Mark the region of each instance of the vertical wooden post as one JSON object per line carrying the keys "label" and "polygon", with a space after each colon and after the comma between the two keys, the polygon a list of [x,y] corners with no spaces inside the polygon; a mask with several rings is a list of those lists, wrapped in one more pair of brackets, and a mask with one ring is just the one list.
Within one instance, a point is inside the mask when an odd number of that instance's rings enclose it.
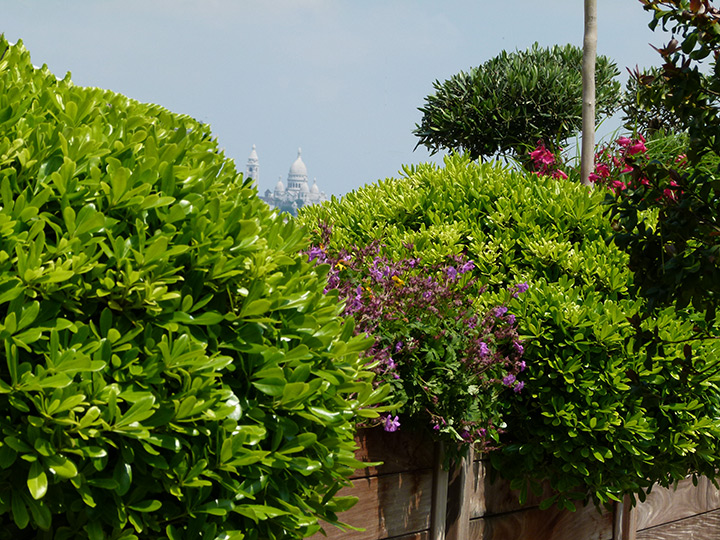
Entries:
{"label": "vertical wooden post", "polygon": [[444,446],[443,442],[436,442],[434,450],[433,482],[432,487],[432,498],[430,528],[430,540],[445,540],[446,536],[446,524],[447,502],[448,482],[449,472],[443,468],[443,462],[445,457]]}
{"label": "vertical wooden post", "polygon": [[474,455],[473,449],[471,446],[467,456],[462,459],[456,468],[450,491],[448,506],[449,523],[447,525],[447,540],[467,540],[469,536],[471,491],[473,479]]}
{"label": "vertical wooden post", "polygon": [[631,505],[631,499],[629,495],[624,495],[622,503],[616,503],[614,526],[613,540],[636,540],[637,528],[637,508]]}

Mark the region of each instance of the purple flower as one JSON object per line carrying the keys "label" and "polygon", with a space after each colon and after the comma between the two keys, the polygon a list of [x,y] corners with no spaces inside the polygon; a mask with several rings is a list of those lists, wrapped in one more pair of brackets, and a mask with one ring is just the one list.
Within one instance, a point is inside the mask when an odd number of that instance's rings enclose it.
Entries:
{"label": "purple flower", "polygon": [[515,393],[517,393],[521,392],[524,387],[524,382],[519,380],[513,389]]}
{"label": "purple flower", "polygon": [[[518,341],[514,341],[513,344],[513,346],[515,349],[519,354],[523,354],[524,353],[524,349],[523,345],[519,342]],[[521,370],[524,369],[524,361],[522,362],[523,366]]]}
{"label": "purple flower", "polygon": [[453,281],[458,278],[457,277],[458,272],[457,271],[455,267],[451,266],[450,266],[445,269],[448,278],[452,281]]}
{"label": "purple flower", "polygon": [[512,374],[509,374],[505,377],[504,377],[502,381],[504,385],[509,387],[516,381],[516,377]]}
{"label": "purple flower", "polygon": [[475,267],[474,261],[470,260],[469,260],[460,267],[459,272],[461,274],[463,274],[473,270]]}
{"label": "purple flower", "polygon": [[529,285],[525,282],[524,282],[516,285],[517,290],[519,293],[523,293],[527,291],[529,289]]}
{"label": "purple flower", "polygon": [[507,318],[507,320],[508,324],[512,325],[515,324],[516,320],[516,318],[514,314],[510,314]]}
{"label": "purple flower", "polygon": [[385,419],[384,430],[387,432],[394,432],[398,430],[400,426],[399,417],[395,416],[393,420],[392,415],[388,415]]}
{"label": "purple flower", "polygon": [[508,309],[507,307],[502,306],[494,308],[494,313],[495,317],[501,317],[507,313]]}
{"label": "purple flower", "polygon": [[480,342],[480,353],[481,357],[484,357],[490,354],[490,350],[488,346],[485,342]]}
{"label": "purple flower", "polygon": [[395,353],[399,353],[402,349],[404,344],[402,341],[398,341],[395,346]]}
{"label": "purple flower", "polygon": [[525,370],[526,368],[526,363],[524,360],[519,363],[519,369],[521,372]]}

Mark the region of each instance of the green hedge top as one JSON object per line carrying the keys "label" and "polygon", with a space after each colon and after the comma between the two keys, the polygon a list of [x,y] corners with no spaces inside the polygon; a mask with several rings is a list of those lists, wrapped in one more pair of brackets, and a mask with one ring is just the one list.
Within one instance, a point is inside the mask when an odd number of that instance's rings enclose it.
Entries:
{"label": "green hedge top", "polygon": [[349,501],[332,497],[355,467],[353,433],[357,412],[380,399],[357,355],[370,344],[353,336],[352,324],[343,324],[336,298],[323,295],[324,274],[298,253],[306,244],[302,229],[270,212],[250,184],[219,151],[206,124],[105,90],[78,87],[34,66],[21,43],[11,46],[0,36],[0,334],[4,343],[0,358],[0,538],[28,538],[34,528],[38,538],[300,538],[318,530],[317,517],[333,522]]}
{"label": "green hedge top", "polygon": [[310,226],[321,220],[333,227],[333,237],[340,246],[381,241],[387,254],[417,257],[429,264],[461,252],[476,263],[475,274],[490,287],[478,300],[490,306],[507,301],[514,284],[527,281],[530,290],[506,304],[516,317],[525,349],[526,371],[518,377],[525,385],[522,393],[506,396],[506,428],[501,451],[492,453],[493,462],[522,490],[547,480],[558,494],[551,500],[570,508],[578,498],[605,504],[626,492],[637,493],[657,482],[665,485],[692,472],[714,476],[720,463],[718,441],[720,433],[719,349],[715,341],[693,342],[693,313],[668,310],[644,320],[638,315],[641,304],[627,293],[633,277],[627,267],[627,256],[608,240],[612,227],[601,206],[605,194],[566,180],[516,172],[492,163],[481,164],[458,155],[447,157],[442,167],[428,164],[405,168],[405,178],[385,180],[319,206],[302,210],[299,220]]}

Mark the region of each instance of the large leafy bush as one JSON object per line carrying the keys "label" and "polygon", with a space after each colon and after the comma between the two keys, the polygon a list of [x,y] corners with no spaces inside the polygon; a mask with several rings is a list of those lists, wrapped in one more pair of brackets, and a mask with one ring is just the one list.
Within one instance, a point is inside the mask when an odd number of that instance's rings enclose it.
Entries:
{"label": "large leafy bush", "polygon": [[627,268],[628,257],[607,240],[612,226],[603,214],[602,190],[590,191],[576,183],[528,173],[524,175],[490,163],[478,164],[467,157],[451,156],[442,167],[427,164],[405,169],[406,178],[390,179],[364,188],[326,205],[305,209],[301,216],[308,224],[322,219],[332,225],[337,245],[364,244],[379,240],[388,254],[403,254],[411,242],[416,257],[430,261],[464,253],[477,265],[473,274],[488,285],[488,292],[476,300],[489,306],[500,304],[513,284],[527,281],[530,290],[507,303],[524,340],[526,369],[519,377],[526,385],[521,393],[508,392],[502,398],[507,426],[501,440],[504,448],[492,453],[493,463],[522,490],[547,480],[557,493],[551,501],[570,508],[576,499],[605,503],[627,492],[640,493],[657,481],[664,485],[695,471],[713,477],[720,463],[718,406],[720,374],[718,347],[712,341],[690,349],[684,341],[694,336],[691,315],[668,310],[643,321],[637,315],[643,304],[627,294],[634,278]]}
{"label": "large leafy bush", "polygon": [[46,68],[34,69],[22,44],[11,46],[0,37],[0,333],[4,343],[0,355],[0,538],[96,539],[299,538],[318,530],[317,517],[333,522],[350,501],[333,496],[355,467],[353,432],[358,411],[379,399],[358,356],[371,342],[353,336],[352,323],[343,324],[335,295],[323,295],[326,267],[316,268],[298,251],[306,245],[301,228],[270,212],[250,184],[218,150],[207,126],[186,117],[103,90],[74,87],[68,77],[59,81]]}
{"label": "large leafy bush", "polygon": [[[560,143],[580,130],[582,122],[582,49],[571,45],[541,48],[535,43],[529,50],[509,53],[505,51],[481,65],[466,72],[460,72],[442,83],[437,80],[434,84],[434,93],[426,97],[424,106],[420,107],[423,116],[413,133],[419,138],[418,145],[424,145],[433,153],[442,150],[466,151],[475,159],[500,153],[523,157],[528,146],[541,139],[555,152]],[[609,116],[616,108],[620,93],[619,83],[615,79],[619,73],[616,65],[606,57],[598,56],[596,66],[597,95],[596,115],[598,119]]]}

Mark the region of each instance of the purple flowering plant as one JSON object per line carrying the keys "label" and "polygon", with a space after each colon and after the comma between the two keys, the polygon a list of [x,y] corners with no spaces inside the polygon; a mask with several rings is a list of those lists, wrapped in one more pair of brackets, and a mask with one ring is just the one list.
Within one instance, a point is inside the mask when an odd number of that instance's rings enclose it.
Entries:
{"label": "purple flowering plant", "polygon": [[[522,372],[526,365],[522,359],[524,348],[517,331],[514,315],[503,305],[482,313],[476,306],[478,298],[486,289],[473,275],[475,264],[464,255],[454,255],[437,264],[427,264],[413,255],[413,246],[407,244],[404,258],[390,259],[384,255],[378,242],[362,247],[330,248],[331,229],[323,224],[314,232],[313,243],[307,252],[310,259],[329,266],[327,292],[336,291],[345,304],[344,314],[355,318],[355,333],[364,333],[374,339],[374,343],[365,353],[370,367],[376,374],[376,385],[390,385],[392,399],[399,405],[396,410],[381,417],[380,423],[387,432],[408,428],[429,430],[436,439],[452,443],[447,446],[463,453],[471,444],[481,451],[495,447],[503,423],[500,412],[502,400],[523,390]],[[524,292],[528,286],[524,282],[508,289],[508,297]]]}

